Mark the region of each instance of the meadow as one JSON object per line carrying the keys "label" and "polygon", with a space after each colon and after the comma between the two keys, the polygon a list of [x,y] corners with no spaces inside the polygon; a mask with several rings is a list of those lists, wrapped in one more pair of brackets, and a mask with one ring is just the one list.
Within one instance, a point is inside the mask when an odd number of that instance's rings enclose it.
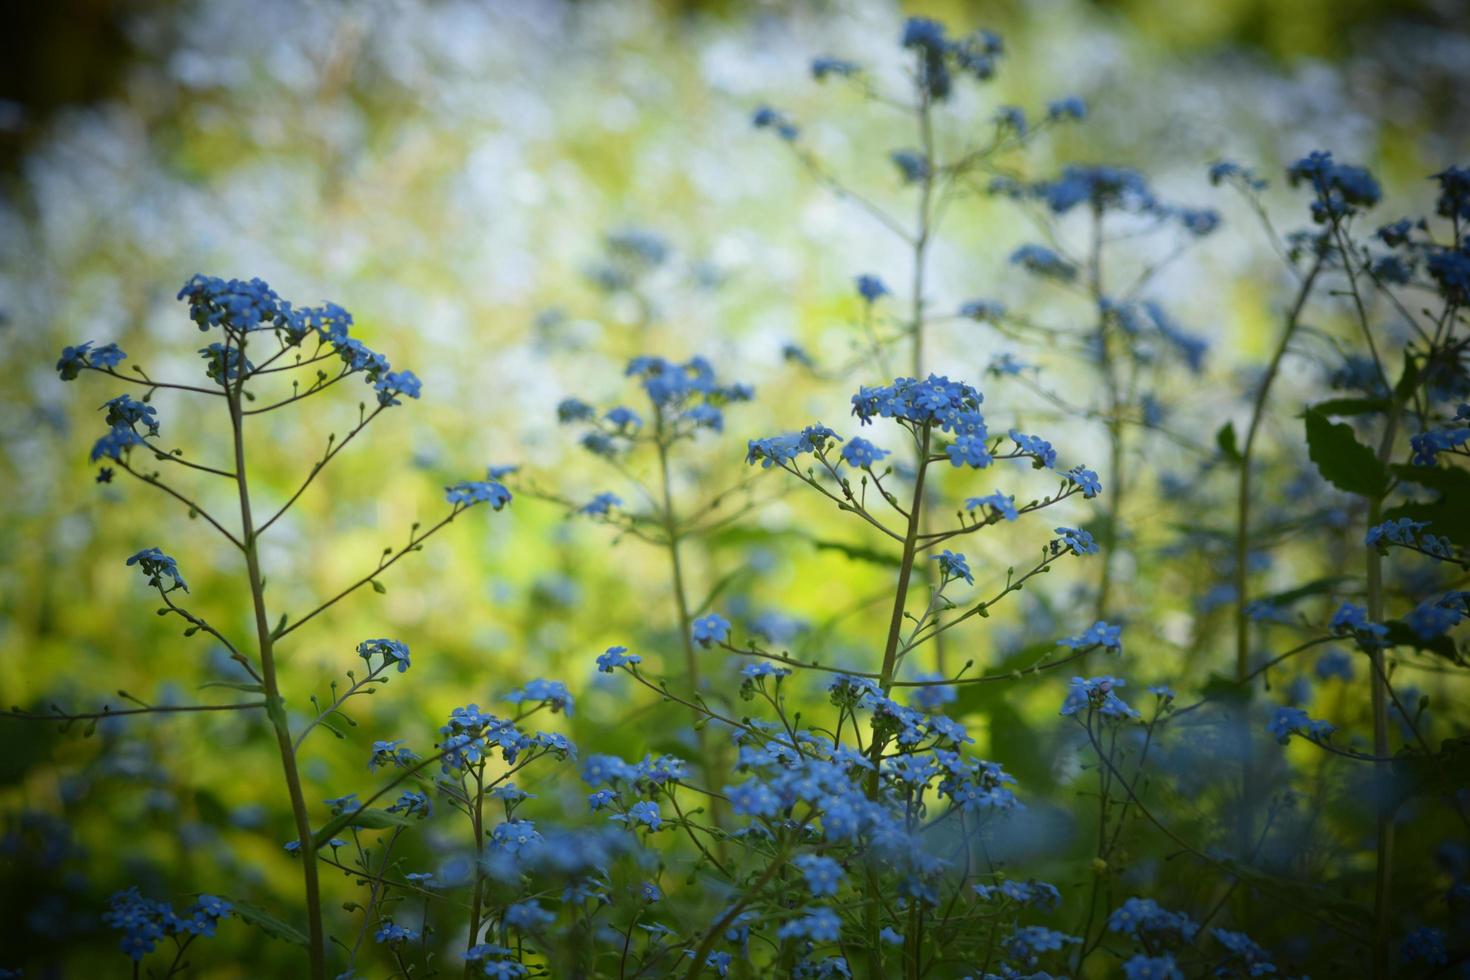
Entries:
{"label": "meadow", "polygon": [[9,491],[0,524],[0,976],[311,977],[1405,978],[1470,976],[1470,127],[1470,25],[1386,3],[1331,13],[1216,0],[1177,20],[1148,0],[1104,5],[507,3],[235,4],[197,0],[124,16],[129,54],[107,96],[29,121],[0,206],[0,470]]}

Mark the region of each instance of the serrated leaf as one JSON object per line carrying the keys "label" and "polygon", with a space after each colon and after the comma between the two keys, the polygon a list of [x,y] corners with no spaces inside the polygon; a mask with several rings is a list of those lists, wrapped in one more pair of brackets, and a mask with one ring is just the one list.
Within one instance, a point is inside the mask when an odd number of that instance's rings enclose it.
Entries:
{"label": "serrated leaf", "polygon": [[1429,532],[1446,537],[1461,548],[1470,548],[1470,507],[1465,506],[1464,501],[1469,498],[1462,496],[1447,496],[1435,502],[1402,504],[1386,510],[1381,517],[1386,521],[1407,517],[1413,520],[1426,522],[1430,525]]}
{"label": "serrated leaf", "polygon": [[1314,410],[1308,410],[1305,415],[1305,426],[1310,457],[1324,479],[1340,490],[1371,498],[1382,497],[1388,486],[1389,478],[1387,470],[1371,449],[1358,441],[1351,427],[1345,424],[1332,422],[1324,415]]}
{"label": "serrated leaf", "polygon": [[1238,464],[1244,460],[1238,446],[1237,435],[1232,421],[1227,421],[1216,433],[1216,444],[1225,458],[1234,463]]}
{"label": "serrated leaf", "polygon": [[309,946],[309,941],[306,935],[298,929],[251,903],[231,898],[227,898],[233,907],[236,915],[243,921],[259,928],[268,936],[302,946]]}
{"label": "serrated leaf", "polygon": [[1456,495],[1464,495],[1461,499],[1470,499],[1470,470],[1456,467],[1423,466],[1408,464],[1399,464],[1391,467],[1392,474],[1402,481],[1408,482],[1434,490],[1445,496]]}

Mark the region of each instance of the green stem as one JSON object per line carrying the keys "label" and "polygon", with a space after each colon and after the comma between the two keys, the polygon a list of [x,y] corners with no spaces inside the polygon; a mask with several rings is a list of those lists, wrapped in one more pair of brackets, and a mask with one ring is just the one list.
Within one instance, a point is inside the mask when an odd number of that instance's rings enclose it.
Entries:
{"label": "green stem", "polygon": [[1100,575],[1093,616],[1099,620],[1106,618],[1113,581],[1114,558],[1118,537],[1118,526],[1123,496],[1123,444],[1122,395],[1112,354],[1107,318],[1103,310],[1105,295],[1102,266],[1103,226],[1103,209],[1095,203],[1092,213],[1092,232],[1088,263],[1089,290],[1098,314],[1095,340],[1107,398],[1106,425],[1109,438],[1109,452],[1106,520],[1102,530]]}
{"label": "green stem", "polygon": [[[1373,668],[1370,678],[1371,703],[1377,792],[1373,965],[1373,977],[1377,980],[1386,980],[1390,973],[1391,890],[1394,848],[1393,808],[1388,799],[1388,783],[1392,777],[1388,733],[1388,693],[1382,647],[1374,646],[1368,653]],[[1383,622],[1384,594],[1382,576],[1382,557],[1375,546],[1369,544],[1365,547],[1366,561],[1367,613],[1370,622]],[[1404,398],[1395,394],[1377,455],[1380,462],[1386,462],[1391,453]],[[1375,496],[1369,499],[1367,523],[1370,528],[1381,522],[1382,498]]]}
{"label": "green stem", "polygon": [[[655,405],[656,426],[655,437],[660,472],[661,514],[671,565],[672,583],[681,640],[685,657],[687,684],[696,703],[701,700],[701,678],[697,654],[691,633],[692,621],[683,568],[679,520],[674,503],[668,445],[662,408]],[[704,715],[697,709],[692,709],[695,721],[694,726],[702,769],[707,786],[718,786],[719,764],[713,756]],[[710,798],[710,820],[717,827],[722,826],[721,809],[716,798]],[[723,855],[722,841],[715,840],[716,850]]]}
{"label": "green stem", "polygon": [[[1239,449],[1236,520],[1234,550],[1236,681],[1241,685],[1250,677],[1249,656],[1249,621],[1246,611],[1248,600],[1248,559],[1250,535],[1252,456],[1271,390],[1285,355],[1300,324],[1300,317],[1323,265],[1323,258],[1319,256],[1302,283],[1286,317],[1281,335],[1254,397],[1252,412],[1243,443]],[[1242,778],[1240,811],[1238,823],[1238,851],[1243,857],[1248,853],[1255,836],[1253,826],[1254,774],[1248,736],[1242,757]],[[1249,699],[1242,706],[1241,729],[1248,732]]]}
{"label": "green stem", "polygon": [[[485,843],[483,812],[484,795],[483,764],[475,771],[476,792],[471,812],[471,820],[475,839],[476,861],[467,943],[467,951],[477,945],[482,913],[483,858]],[[463,975],[467,978],[473,977],[477,964],[467,959]]]}
{"label": "green stem", "polygon": [[275,733],[299,843],[308,920],[309,977],[313,980],[325,980],[325,949],[317,866],[312,832],[282,696],[279,687],[273,649],[273,639],[264,597],[264,583],[260,569],[256,535],[254,530],[246,466],[241,395],[243,380],[229,391],[227,399],[233,435],[236,480],[241,514],[241,540],[253,602],[259,650],[261,681],[266,698],[267,710]]}
{"label": "green stem", "polygon": [[[878,683],[885,696],[891,689],[896,671],[905,609],[922,522],[925,481],[928,465],[931,431],[928,425],[923,425],[919,439],[918,464],[892,611]],[[870,976],[883,977],[883,968],[877,898],[881,891],[876,865],[869,861],[867,876],[870,893],[866,909],[866,926]],[[879,772],[884,743],[875,729],[869,749],[873,768],[868,777],[866,791],[869,799],[876,799],[879,791]]]}

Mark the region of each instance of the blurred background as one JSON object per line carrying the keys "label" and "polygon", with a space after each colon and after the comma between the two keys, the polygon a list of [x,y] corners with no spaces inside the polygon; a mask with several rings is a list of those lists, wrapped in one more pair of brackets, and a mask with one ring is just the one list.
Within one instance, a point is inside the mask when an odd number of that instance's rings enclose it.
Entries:
{"label": "blurred background", "polygon": [[[91,710],[122,689],[152,702],[199,700],[199,685],[236,678],[221,651],[152,614],[156,601],[123,559],[152,545],[178,557],[200,614],[237,634],[249,627],[236,556],[159,494],[130,481],[97,484],[86,451],[104,429],[96,407],[120,391],[95,374],[64,385],[52,366],[64,343],[116,342],[157,378],[193,376],[198,333],[173,295],[192,273],[263,278],[298,306],[332,300],[352,311],[363,339],[424,379],[423,399],[389,413],[336,461],[269,540],[265,558],[275,601],[298,612],[362,573],[415,522],[437,519],[444,484],[510,463],[543,490],[579,502],[602,490],[637,496],[555,420],[560,398],[637,405],[621,366],[634,353],[709,357],[724,378],[754,384],[757,401],[729,409],[725,434],[702,439],[678,486],[692,500],[746,480],[745,441],[819,420],[841,428],[860,373],[836,376],[859,342],[858,273],[906,284],[908,251],[865,212],[815,183],[779,141],[749,126],[757,105],[779,105],[833,172],[883,206],[909,213],[889,152],[914,142],[910,124],[848,89],[811,80],[810,58],[827,53],[897,74],[902,18],[917,13],[1002,33],[1008,49],[997,79],[945,108],[956,141],[1003,103],[1029,107],[1078,94],[1092,109],[1086,122],[1051,133],[1013,161],[1020,174],[1043,177],[1074,160],[1138,167],[1170,201],[1222,210],[1226,224],[1157,278],[1153,294],[1211,348],[1204,375],[1158,381],[1174,429],[1203,444],[1238,409],[1242,368],[1264,360],[1287,278],[1248,209],[1205,176],[1213,160],[1235,158],[1273,179],[1265,199],[1289,227],[1304,221],[1304,204],[1277,179],[1286,163],[1317,147],[1375,170],[1397,216],[1427,211],[1433,171],[1470,158],[1470,9],[1455,1],[1149,0],[958,3],[203,1],[7,3],[0,71],[0,703]],[[688,745],[689,733],[592,671],[594,654],[622,642],[676,673],[680,654],[663,555],[525,493],[505,513],[472,513],[386,576],[387,594],[359,594],[295,637],[283,656],[295,711],[351,665],[360,639],[396,636],[414,649],[414,668],[354,713],[362,727],[310,745],[305,768],[313,801],[373,785],[363,763],[372,738],[403,737],[426,748],[446,712],[542,676],[564,679],[580,697],[566,734],[628,756]],[[1,722],[0,967],[26,962],[40,977],[122,962],[97,916],[111,890],[135,883],[161,898],[206,889],[288,908],[298,869],[279,850],[290,832],[271,741],[236,718],[110,721],[89,740],[42,725]],[[719,603],[737,620],[790,616],[782,629],[832,662],[867,664],[891,569],[833,546],[872,547],[860,527],[771,479],[753,491],[762,505],[692,556],[697,593],[731,577]],[[1229,661],[1225,619],[1211,604],[1209,557],[1175,545],[1177,527],[1222,512],[1228,486],[1196,481],[1184,497],[1161,493],[1158,476],[1198,469],[1190,453],[1161,443],[1128,506],[1137,519],[1120,562],[1136,683],[1199,681]],[[1086,306],[1014,274],[1006,256],[1037,234],[1011,203],[977,196],[957,203],[933,256],[933,309],[985,296],[1049,322],[1083,322]],[[1075,365],[963,320],[935,325],[930,367],[984,386],[993,430],[1017,424],[1051,438],[1066,464],[1104,465],[1100,427],[1063,419],[1031,388],[983,373],[1005,351],[1041,366],[1050,389],[1086,392]],[[979,753],[1005,762],[1029,793],[1057,796],[1034,848],[1068,848],[1068,756],[1054,728],[1060,678],[975,704]],[[1091,573],[1077,562],[961,640],[958,656],[992,667],[1020,644],[1081,630]],[[337,390],[260,424],[255,463],[266,498],[287,496],[332,434],[354,424],[357,396]],[[168,393],[156,399],[167,440],[209,459],[227,423]],[[1019,525],[971,547],[978,588],[988,589],[1046,533]],[[1280,582],[1301,582],[1330,555],[1278,555]],[[1290,364],[1292,396],[1328,382],[1310,356]],[[547,811],[581,804],[580,785],[542,787]],[[212,949],[207,976],[263,976]],[[252,936],[235,923],[216,942],[244,951]],[[1091,506],[1080,501],[1054,523],[1087,523]],[[818,374],[782,354],[793,343],[814,358]],[[250,952],[295,963],[288,946]],[[630,255],[628,237],[661,247]],[[1273,436],[1299,424],[1283,410]]]}

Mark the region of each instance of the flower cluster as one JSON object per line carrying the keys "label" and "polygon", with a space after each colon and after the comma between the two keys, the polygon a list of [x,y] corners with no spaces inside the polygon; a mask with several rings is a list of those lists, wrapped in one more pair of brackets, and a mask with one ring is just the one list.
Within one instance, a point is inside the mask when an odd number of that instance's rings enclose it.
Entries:
{"label": "flower cluster", "polygon": [[168,903],[147,899],[134,887],[111,895],[108,909],[102,916],[102,922],[123,934],[118,942],[121,950],[137,963],[155,950],[159,941],[168,937],[213,937],[219,920],[232,916],[234,909],[230,902],[207,894],[200,895],[183,913],[176,913]]}

